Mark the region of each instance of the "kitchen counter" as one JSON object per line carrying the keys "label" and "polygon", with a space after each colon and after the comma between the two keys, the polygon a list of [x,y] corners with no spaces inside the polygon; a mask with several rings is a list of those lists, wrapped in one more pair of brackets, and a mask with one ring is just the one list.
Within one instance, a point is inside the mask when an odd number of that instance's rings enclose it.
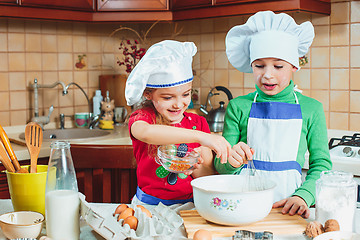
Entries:
{"label": "kitchen counter", "polygon": [[[97,138],[85,139],[75,139],[69,140],[70,144],[85,144],[108,145],[132,145],[132,142],[129,136],[128,127],[127,125],[123,125],[119,126],[115,126],[114,130],[103,130],[106,131],[110,131],[110,134],[102,137]],[[9,137],[25,144],[25,140],[19,138],[19,135],[24,132],[25,128],[25,125],[19,126],[3,127]],[[31,159],[29,154],[26,146],[20,145],[15,143],[11,143],[12,146],[19,161],[24,160]],[[49,157],[50,153],[50,147],[51,141],[43,141],[40,152],[39,158],[45,157]],[[55,129],[56,127],[55,123],[50,123],[45,126],[45,130],[50,129]]]}
{"label": "kitchen counter", "polygon": [[[80,240],[102,240],[105,239],[95,232],[86,222],[82,220],[80,225],[81,231]],[[4,200],[0,200],[0,214],[1,214],[13,211],[12,205],[10,199],[6,199]],[[274,236],[274,240],[289,240],[287,239],[296,240],[304,240],[308,239],[301,235],[297,235],[289,233],[289,235],[281,236]],[[353,232],[360,233],[360,224],[358,224],[360,221],[360,208],[356,209],[355,222],[355,228]],[[171,238],[176,240],[183,239],[187,239],[185,233],[183,225],[176,233],[178,234],[176,237],[172,236]],[[96,207],[101,207],[114,208],[114,206],[119,204],[90,203],[91,208]],[[311,212],[310,217],[308,221],[315,221],[315,208],[310,208]],[[0,231],[0,240],[4,240],[6,239],[1,230]],[[220,240],[228,240],[232,238],[214,238]],[[43,228],[42,235],[43,235],[47,232]],[[241,229],[241,227],[238,228]]]}

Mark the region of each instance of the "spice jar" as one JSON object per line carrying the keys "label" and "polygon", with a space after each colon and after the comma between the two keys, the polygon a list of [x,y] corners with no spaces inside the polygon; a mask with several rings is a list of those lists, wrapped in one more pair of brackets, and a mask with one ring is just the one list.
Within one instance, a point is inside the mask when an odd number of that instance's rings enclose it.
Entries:
{"label": "spice jar", "polygon": [[357,185],[353,178],[353,175],[350,173],[339,171],[323,171],[320,176],[316,183],[316,220],[322,224],[324,224],[327,220],[332,219],[337,220],[340,226],[340,231],[345,231],[352,232],[354,227],[354,220],[356,207],[357,195]]}
{"label": "spice jar", "polygon": [[46,234],[53,240],[60,240],[64,239],[71,240],[77,240],[80,236],[80,218],[79,214],[80,202],[78,192],[77,180],[70,151],[70,143],[63,141],[57,141],[52,143],[50,147],[51,151],[49,160],[47,178],[45,196]]}

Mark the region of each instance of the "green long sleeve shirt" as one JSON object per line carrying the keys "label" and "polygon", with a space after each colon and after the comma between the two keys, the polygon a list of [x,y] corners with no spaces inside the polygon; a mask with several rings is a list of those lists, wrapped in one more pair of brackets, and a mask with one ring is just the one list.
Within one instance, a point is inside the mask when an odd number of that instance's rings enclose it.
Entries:
{"label": "green long sleeve shirt", "polygon": [[[303,168],[305,161],[305,154],[308,149],[309,153],[309,168],[305,180],[301,186],[292,194],[300,197],[310,206],[315,203],[316,181],[319,177],[322,171],[330,170],[332,166],[329,153],[326,122],[322,104],[316,100],[303,95],[299,92],[295,92],[300,104],[303,118],[301,134],[297,157],[297,161]],[[241,141],[247,143],[247,128],[250,111],[256,91],[247,95],[238,97],[230,101],[226,110],[223,135],[229,142],[232,146]],[[281,92],[273,96],[267,95],[261,91],[257,86],[256,88],[258,93],[257,102],[268,102],[270,101],[291,103],[295,104],[296,102],[293,92],[294,84],[292,80],[288,87]],[[221,174],[237,174],[242,169],[232,167],[229,163],[221,164],[219,159],[216,158],[214,162],[215,168]]]}

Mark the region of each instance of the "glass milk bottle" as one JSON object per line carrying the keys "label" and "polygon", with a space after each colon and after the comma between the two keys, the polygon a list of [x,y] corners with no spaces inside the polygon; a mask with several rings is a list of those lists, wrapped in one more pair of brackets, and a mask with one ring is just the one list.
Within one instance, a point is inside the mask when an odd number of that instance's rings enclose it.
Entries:
{"label": "glass milk bottle", "polygon": [[53,240],[77,240],[80,236],[79,210],[80,202],[78,195],[78,189],[76,176],[70,151],[70,142],[57,141],[52,143],[51,142],[50,150],[51,149],[47,175],[45,198],[46,231],[48,236]]}
{"label": "glass milk bottle", "polygon": [[353,174],[340,171],[323,171],[316,183],[316,221],[317,221],[324,225],[325,222],[330,219],[334,219],[338,221],[341,231],[353,232],[355,224],[354,221],[356,208],[357,196],[357,185],[353,178]]}

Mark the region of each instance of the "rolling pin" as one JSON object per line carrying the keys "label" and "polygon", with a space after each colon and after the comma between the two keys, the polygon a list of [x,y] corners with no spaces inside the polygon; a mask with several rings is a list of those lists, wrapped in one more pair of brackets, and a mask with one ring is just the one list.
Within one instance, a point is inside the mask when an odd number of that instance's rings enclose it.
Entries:
{"label": "rolling pin", "polygon": [[20,170],[21,168],[20,164],[19,163],[12,147],[10,143],[10,141],[6,133],[0,124],[0,137],[2,141],[2,142],[6,149],[8,154],[11,159],[12,162],[14,166],[16,171]]}
{"label": "rolling pin", "polygon": [[7,152],[2,142],[0,140],[0,155],[1,159],[0,159],[2,163],[5,167],[8,172],[15,172],[15,169],[8,155],[7,156]]}

